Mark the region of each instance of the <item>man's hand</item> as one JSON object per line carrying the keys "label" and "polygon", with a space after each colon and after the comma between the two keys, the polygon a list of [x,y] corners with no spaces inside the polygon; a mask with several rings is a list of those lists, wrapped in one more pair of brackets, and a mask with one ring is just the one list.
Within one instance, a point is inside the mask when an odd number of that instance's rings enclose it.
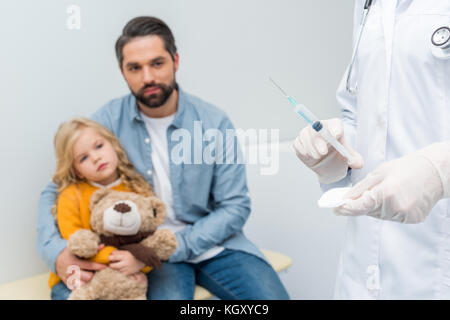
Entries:
{"label": "man's hand", "polygon": [[[67,281],[71,274],[70,270],[75,266],[80,267],[80,285],[84,285],[86,283],[90,281],[94,274],[94,271],[99,271],[108,267],[105,265],[101,264],[80,259],[70,252],[69,248],[65,248],[58,257],[56,261],[56,273],[67,286]],[[99,245],[99,250],[105,246],[103,245]]]}
{"label": "man's hand", "polygon": [[124,274],[128,276],[134,274],[138,272],[145,267],[145,264],[139,260],[136,259],[129,251],[123,250],[116,250],[111,253],[109,258],[110,262],[109,267],[113,269],[117,270]]}

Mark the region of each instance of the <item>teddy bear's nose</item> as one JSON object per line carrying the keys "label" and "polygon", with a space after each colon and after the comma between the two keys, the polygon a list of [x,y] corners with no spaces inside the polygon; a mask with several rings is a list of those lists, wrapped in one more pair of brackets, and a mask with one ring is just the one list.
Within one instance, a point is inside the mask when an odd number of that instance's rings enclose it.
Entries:
{"label": "teddy bear's nose", "polygon": [[114,206],[114,210],[121,213],[126,213],[131,211],[131,207],[125,203],[119,203]]}

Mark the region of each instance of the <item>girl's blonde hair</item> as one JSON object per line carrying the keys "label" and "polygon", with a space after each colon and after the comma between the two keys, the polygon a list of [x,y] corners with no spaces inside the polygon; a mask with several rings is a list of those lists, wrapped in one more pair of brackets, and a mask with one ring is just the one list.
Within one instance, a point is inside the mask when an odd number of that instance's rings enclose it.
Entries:
{"label": "girl's blonde hair", "polygon": [[153,196],[152,190],[143,177],[135,171],[117,137],[104,127],[95,121],[81,117],[76,117],[60,125],[54,139],[54,144],[56,156],[56,169],[53,178],[53,182],[57,184],[58,188],[58,192],[60,192],[70,185],[86,181],[78,177],[75,171],[74,165],[73,146],[85,128],[91,128],[110,142],[118,157],[118,172],[119,176],[126,187],[133,192],[147,196]]}

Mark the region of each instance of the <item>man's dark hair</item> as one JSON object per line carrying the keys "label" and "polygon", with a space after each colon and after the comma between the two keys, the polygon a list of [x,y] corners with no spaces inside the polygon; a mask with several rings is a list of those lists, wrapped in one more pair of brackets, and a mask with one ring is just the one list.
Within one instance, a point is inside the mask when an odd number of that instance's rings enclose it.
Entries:
{"label": "man's dark hair", "polygon": [[164,43],[166,51],[168,51],[173,60],[177,51],[173,35],[169,27],[161,20],[155,17],[145,16],[141,16],[133,19],[128,22],[123,29],[122,34],[117,40],[115,46],[116,55],[121,69],[122,69],[123,58],[123,47],[135,37],[154,35],[160,36]]}

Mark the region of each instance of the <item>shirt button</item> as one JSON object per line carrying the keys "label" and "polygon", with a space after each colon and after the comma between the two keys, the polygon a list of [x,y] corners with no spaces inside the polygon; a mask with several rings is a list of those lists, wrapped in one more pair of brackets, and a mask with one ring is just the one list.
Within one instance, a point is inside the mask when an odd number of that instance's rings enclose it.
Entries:
{"label": "shirt button", "polygon": [[149,144],[150,143],[150,139],[148,138],[146,138],[145,141],[145,143]]}
{"label": "shirt button", "polygon": [[148,175],[152,175],[152,170],[148,170],[147,173]]}

